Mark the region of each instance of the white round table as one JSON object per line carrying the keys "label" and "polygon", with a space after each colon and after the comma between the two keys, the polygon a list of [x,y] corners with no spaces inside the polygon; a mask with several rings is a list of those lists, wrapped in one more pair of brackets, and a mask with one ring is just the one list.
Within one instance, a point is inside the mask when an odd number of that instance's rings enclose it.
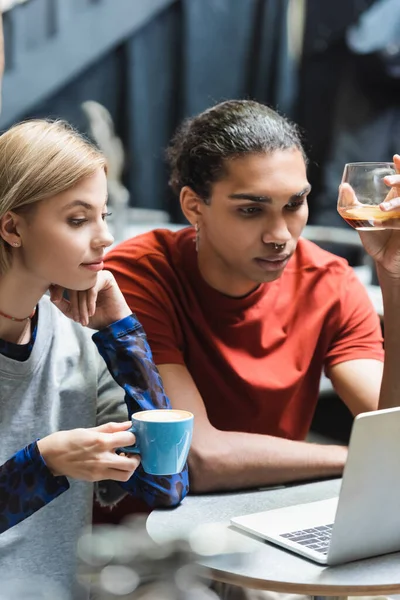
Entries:
{"label": "white round table", "polygon": [[[336,597],[363,595],[400,594],[400,553],[390,554],[333,567],[319,565],[278,547],[241,532],[235,530],[234,535],[250,544],[250,552],[240,555],[229,554],[202,558],[199,565],[205,576],[209,576],[215,580],[246,588],[260,589],[288,593]],[[279,489],[194,496],[189,495],[180,506],[172,510],[154,510],[147,519],[147,530],[154,540],[161,543],[180,536],[185,537],[199,525],[217,522],[229,527],[230,517],[306,502],[326,499],[339,495],[340,479],[321,482],[292,486]]]}

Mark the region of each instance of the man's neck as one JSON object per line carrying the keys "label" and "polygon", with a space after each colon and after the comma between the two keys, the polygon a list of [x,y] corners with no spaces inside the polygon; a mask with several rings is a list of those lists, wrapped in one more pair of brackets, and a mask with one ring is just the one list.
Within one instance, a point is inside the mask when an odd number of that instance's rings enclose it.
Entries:
{"label": "man's neck", "polygon": [[233,272],[218,256],[211,256],[205,251],[200,248],[197,257],[199,270],[201,275],[208,285],[217,291],[227,296],[235,298],[239,298],[247,296],[258,288],[260,284],[246,278],[238,276],[237,272]]}

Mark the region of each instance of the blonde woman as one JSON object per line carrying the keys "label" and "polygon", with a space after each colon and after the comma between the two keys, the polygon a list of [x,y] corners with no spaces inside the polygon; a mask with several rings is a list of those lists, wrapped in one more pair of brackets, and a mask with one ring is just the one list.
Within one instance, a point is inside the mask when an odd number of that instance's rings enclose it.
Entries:
{"label": "blonde woman", "polygon": [[[115,501],[115,487],[121,497],[127,491],[143,498],[151,505],[175,505],[187,494],[187,473],[159,478],[144,474],[137,457],[118,455],[114,449],[134,443],[134,436],[128,431],[128,414],[135,410],[169,406],[143,330],[132,314],[111,274],[102,270],[104,253],[113,240],[107,228],[107,189],[105,160],[101,153],[65,123],[37,120],[18,124],[0,136],[0,517],[0,579],[46,576],[72,593],[75,568],[75,546],[82,526],[91,519],[92,482],[107,480],[120,482],[110,489],[103,482],[101,489],[104,501]],[[86,326],[100,331],[93,334]]]}

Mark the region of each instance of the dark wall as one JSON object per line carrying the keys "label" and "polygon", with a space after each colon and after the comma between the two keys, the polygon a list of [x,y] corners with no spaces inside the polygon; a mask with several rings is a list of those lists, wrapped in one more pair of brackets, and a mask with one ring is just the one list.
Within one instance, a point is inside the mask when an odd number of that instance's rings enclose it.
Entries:
{"label": "dark wall", "polygon": [[290,113],[295,95],[296,75],[288,55],[285,24],[289,0],[145,0],[30,0],[4,15],[7,67],[4,83],[4,100],[0,126],[5,127],[22,118],[50,116],[65,118],[84,131],[87,125],[79,104],[86,100],[97,100],[110,111],[126,150],[125,180],[130,191],[132,204],[141,207],[159,208],[169,211],[174,220],[182,219],[177,201],[169,194],[164,156],[164,150],[177,125],[184,117],[199,112],[215,102],[230,98],[252,97],[276,106],[286,113]]}
{"label": "dark wall", "polygon": [[[308,0],[303,64],[298,65],[288,50],[287,16],[290,9],[290,0],[29,0],[4,15],[7,68],[4,80],[3,105],[0,124],[3,128],[22,118],[49,116],[65,118],[85,132],[86,124],[80,105],[84,100],[97,100],[110,111],[126,151],[125,182],[130,191],[132,205],[167,210],[175,221],[182,219],[177,201],[168,190],[164,151],[177,125],[184,117],[195,114],[216,102],[230,98],[253,98],[271,105],[284,114],[300,122],[304,129],[310,156],[310,177],[314,190],[311,200],[310,222],[320,223],[321,214],[328,219],[336,217],[335,198],[338,177],[337,170],[330,167],[326,175],[323,168],[332,153],[331,141],[335,126],[338,91],[344,68],[349,62],[349,53],[344,41],[345,29],[357,20],[360,14],[378,0],[336,0],[335,4]],[[333,176],[332,192],[321,194],[331,172]],[[344,160],[339,156],[340,169]]]}
{"label": "dark wall", "polygon": [[117,47],[122,44],[155,17],[163,10],[174,4],[178,0],[72,0],[28,0],[25,4],[17,5],[3,15],[5,44],[6,64],[2,113],[0,117],[0,126],[4,127],[18,119],[40,103],[44,102]]}

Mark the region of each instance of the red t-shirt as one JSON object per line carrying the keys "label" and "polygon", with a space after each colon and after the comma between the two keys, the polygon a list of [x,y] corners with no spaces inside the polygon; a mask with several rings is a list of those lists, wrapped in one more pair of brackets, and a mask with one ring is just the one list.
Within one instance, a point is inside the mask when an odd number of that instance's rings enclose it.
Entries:
{"label": "red t-shirt", "polygon": [[191,374],[204,401],[210,422],[218,429],[266,434],[300,440],[308,433],[318,397],[322,369],[344,361],[365,358],[383,360],[382,340],[379,320],[362,285],[344,260],[324,251],[309,241],[300,239],[296,251],[280,278],[273,282],[262,284],[245,298],[228,297],[209,286],[199,272],[192,227],[175,232],[158,229],[123,242],[107,255],[106,268],[113,272],[130,307],[144,326],[157,365],[171,363],[185,365]]}

